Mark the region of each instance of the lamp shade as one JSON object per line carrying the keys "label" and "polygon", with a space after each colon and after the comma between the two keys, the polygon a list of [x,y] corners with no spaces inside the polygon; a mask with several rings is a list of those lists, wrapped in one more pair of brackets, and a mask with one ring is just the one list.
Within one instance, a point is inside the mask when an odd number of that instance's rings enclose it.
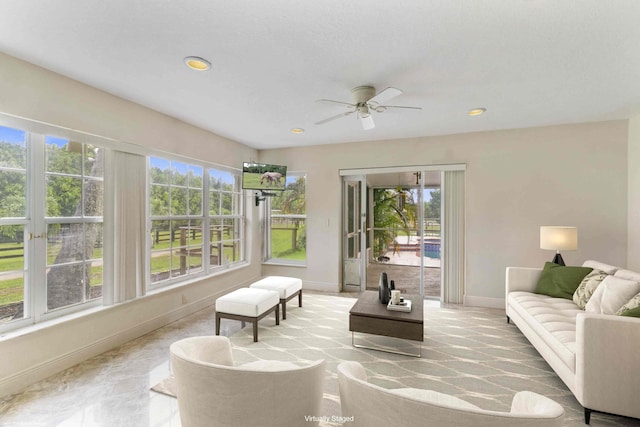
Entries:
{"label": "lamp shade", "polygon": [[543,249],[560,251],[561,250],[577,250],[577,228],[568,226],[540,226],[540,248]]}

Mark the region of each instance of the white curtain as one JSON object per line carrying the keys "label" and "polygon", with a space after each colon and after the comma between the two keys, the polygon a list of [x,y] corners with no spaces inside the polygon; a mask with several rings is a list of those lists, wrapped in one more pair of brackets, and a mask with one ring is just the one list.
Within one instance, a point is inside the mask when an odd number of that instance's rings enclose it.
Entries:
{"label": "white curtain", "polygon": [[106,154],[106,171],[110,172],[105,178],[104,229],[104,238],[105,252],[110,256],[104,256],[105,263],[104,274],[103,298],[106,305],[118,303],[144,295],[145,289],[145,263],[147,255],[146,210],[146,157],[138,155],[109,149]]}
{"label": "white curtain", "polygon": [[442,240],[443,262],[442,270],[443,278],[443,302],[463,304],[465,285],[465,171],[444,171],[443,176],[442,230],[443,242]]}

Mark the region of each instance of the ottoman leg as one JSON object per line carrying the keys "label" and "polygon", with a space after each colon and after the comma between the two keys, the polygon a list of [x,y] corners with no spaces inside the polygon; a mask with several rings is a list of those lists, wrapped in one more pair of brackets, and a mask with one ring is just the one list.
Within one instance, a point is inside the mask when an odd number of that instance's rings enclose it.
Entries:
{"label": "ottoman leg", "polygon": [[299,307],[302,307],[302,289],[301,289],[298,294],[298,297]]}
{"label": "ottoman leg", "polygon": [[220,316],[218,312],[216,312],[215,323],[216,323],[215,328],[215,333],[216,335],[220,335]]}
{"label": "ottoman leg", "polygon": [[286,299],[281,299],[282,307],[282,319],[285,320],[286,320]]}
{"label": "ottoman leg", "polygon": [[[275,309],[276,326],[277,325],[279,325],[279,304],[276,304]],[[284,310],[283,313],[284,315]]]}
{"label": "ottoman leg", "polygon": [[253,340],[254,342],[258,342],[258,323],[257,319],[255,319],[252,321],[253,325]]}

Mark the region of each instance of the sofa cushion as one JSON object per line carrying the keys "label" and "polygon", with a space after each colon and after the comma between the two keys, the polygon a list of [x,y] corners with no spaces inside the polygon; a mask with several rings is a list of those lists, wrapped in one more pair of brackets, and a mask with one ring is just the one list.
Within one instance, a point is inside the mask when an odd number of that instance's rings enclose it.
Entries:
{"label": "sofa cushion", "polygon": [[607,276],[593,294],[586,306],[584,311],[597,314],[614,314],[627,302],[636,294],[640,291],[640,282],[628,280],[612,276]]}
{"label": "sofa cushion", "polygon": [[583,311],[572,302],[565,299],[519,291],[508,293],[508,303],[511,309],[515,310],[547,345],[574,373],[575,371],[576,329],[576,316]]}
{"label": "sofa cushion", "polygon": [[636,309],[636,308],[640,307],[640,292],[633,297],[626,303],[621,307],[618,310],[615,314],[620,315],[630,310]]}
{"label": "sofa cushion", "polygon": [[594,268],[592,272],[586,275],[576,289],[573,295],[573,302],[582,309],[585,309],[586,304],[600,284],[608,275],[605,271]]}
{"label": "sofa cushion", "polygon": [[619,267],[614,266],[596,261],[592,260],[588,260],[583,263],[583,267],[588,267],[604,271],[607,274],[612,275],[616,273],[619,269]]}
{"label": "sofa cushion", "polygon": [[575,291],[585,276],[590,273],[593,269],[589,267],[561,266],[551,262],[546,262],[536,287],[535,293],[555,297],[564,298],[572,300]]}

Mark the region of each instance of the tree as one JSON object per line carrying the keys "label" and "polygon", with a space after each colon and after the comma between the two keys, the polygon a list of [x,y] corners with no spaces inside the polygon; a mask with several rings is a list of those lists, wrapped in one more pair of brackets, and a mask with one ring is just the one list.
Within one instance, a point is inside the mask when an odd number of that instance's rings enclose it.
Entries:
{"label": "tree", "polygon": [[425,211],[427,219],[440,219],[441,201],[441,192],[438,188],[438,190],[431,190],[431,197],[429,201],[425,203]]}
{"label": "tree", "polygon": [[409,232],[409,222],[404,210],[399,209],[398,204],[398,197],[402,197],[398,190],[390,189],[373,189],[373,204],[374,232],[374,253],[379,254],[384,253],[389,244],[393,241],[396,232],[392,229],[404,228],[408,235]]}

